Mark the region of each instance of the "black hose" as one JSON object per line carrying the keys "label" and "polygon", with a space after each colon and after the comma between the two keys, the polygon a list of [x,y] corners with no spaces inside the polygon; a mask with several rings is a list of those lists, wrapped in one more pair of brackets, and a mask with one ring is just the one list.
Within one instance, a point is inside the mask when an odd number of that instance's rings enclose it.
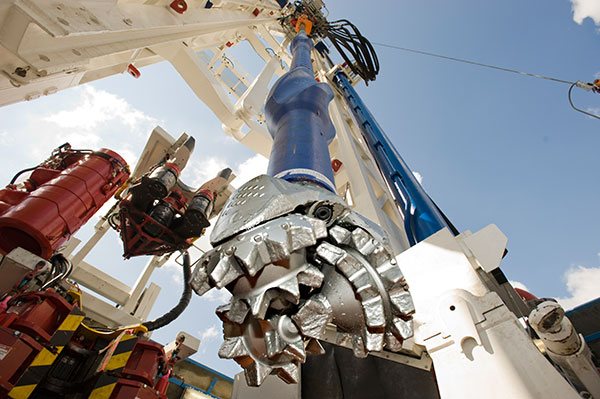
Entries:
{"label": "black hose", "polygon": [[191,276],[191,271],[190,258],[187,251],[183,253],[183,271],[184,289],[178,304],[165,314],[154,320],[144,322],[142,325],[148,329],[148,331],[152,331],[161,328],[165,326],[174,320],[180,315],[181,315],[188,305],[191,299],[192,289],[190,284]]}
{"label": "black hose", "polygon": [[36,166],[24,169],[20,171],[16,174],[14,176],[11,180],[9,184],[14,184],[20,175],[29,171],[32,171],[38,168],[40,166],[38,165]]}
{"label": "black hose", "polygon": [[67,278],[71,272],[73,268],[73,264],[60,253],[58,253],[49,258],[52,265],[52,272],[49,274],[41,288],[42,290],[53,287],[57,283],[61,280]]}
{"label": "black hose", "polygon": [[369,81],[374,81],[379,71],[379,62],[375,50],[371,44],[360,32],[354,25],[347,20],[339,20],[326,24],[326,29],[325,36],[328,37],[333,45],[338,51],[351,70],[362,78],[367,85]]}

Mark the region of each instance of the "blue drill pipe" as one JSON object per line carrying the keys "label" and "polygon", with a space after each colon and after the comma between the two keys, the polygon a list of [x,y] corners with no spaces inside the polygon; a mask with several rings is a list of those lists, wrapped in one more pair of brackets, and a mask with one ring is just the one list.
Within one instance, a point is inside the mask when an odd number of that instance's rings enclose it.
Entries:
{"label": "blue drill pipe", "polygon": [[317,82],[314,77],[311,58],[312,40],[301,30],[292,41],[290,48],[293,58],[290,70],[275,83],[267,98],[265,112],[268,129],[274,140],[269,161],[268,175],[290,181],[307,181],[321,186],[335,193],[335,187],[328,146],[335,136],[335,130],[328,112],[328,105],[334,95],[329,85]]}
{"label": "blue drill pipe", "polygon": [[352,86],[344,71],[338,70],[335,74],[333,80],[342,93],[360,128],[370,150],[403,214],[405,230],[411,246],[421,241],[445,227],[452,231],[454,229],[417,181],[412,172],[400,155]]}

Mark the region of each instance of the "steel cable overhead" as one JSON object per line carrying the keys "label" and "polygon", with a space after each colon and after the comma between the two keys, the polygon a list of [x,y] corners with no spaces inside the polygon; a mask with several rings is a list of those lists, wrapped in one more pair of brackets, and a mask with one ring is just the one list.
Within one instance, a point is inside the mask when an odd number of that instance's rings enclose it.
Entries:
{"label": "steel cable overhead", "polygon": [[521,71],[517,70],[484,63],[438,54],[414,49],[393,45],[375,42],[372,42],[373,45],[399,50],[412,53],[434,57],[448,60],[472,65],[522,75],[570,85],[568,92],[568,97],[569,103],[573,109],[586,115],[600,120],[600,116],[594,114],[580,109],[573,104],[571,96],[572,88],[576,86],[582,88],[587,91],[591,90],[597,93],[600,93],[600,89],[598,87],[596,82],[592,83],[586,83],[579,81],[569,81],[552,77]]}

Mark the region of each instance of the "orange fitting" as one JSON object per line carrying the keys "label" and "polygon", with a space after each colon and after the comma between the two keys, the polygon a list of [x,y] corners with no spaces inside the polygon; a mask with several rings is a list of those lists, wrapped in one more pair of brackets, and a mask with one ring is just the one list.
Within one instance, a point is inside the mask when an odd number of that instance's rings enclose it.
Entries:
{"label": "orange fitting", "polygon": [[312,21],[309,20],[307,15],[303,14],[297,21],[295,25],[295,29],[296,33],[298,33],[302,25],[304,25],[304,29],[307,35],[309,35],[311,31],[312,27]]}

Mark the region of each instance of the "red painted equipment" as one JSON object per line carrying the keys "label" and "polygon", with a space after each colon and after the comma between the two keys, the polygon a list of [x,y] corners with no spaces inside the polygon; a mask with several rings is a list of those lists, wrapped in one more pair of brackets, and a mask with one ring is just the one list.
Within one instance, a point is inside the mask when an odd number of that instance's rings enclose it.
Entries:
{"label": "red painted equipment", "polygon": [[[0,355],[0,375],[0,396],[9,391],[18,384],[23,385],[21,377],[31,379],[28,368],[45,347],[52,353],[60,350],[68,341],[74,330],[83,317],[75,304],[70,303],[51,289],[43,291],[28,292],[15,297],[10,301],[11,305],[6,312],[0,314]],[[71,315],[76,315],[67,327],[62,323]],[[39,364],[45,362],[36,360]]]}
{"label": "red painted equipment", "polygon": [[50,159],[38,166],[24,183],[17,185],[11,184],[0,191],[0,253],[6,254],[15,248],[21,247],[43,258],[47,259],[101,207],[130,176],[126,162],[117,154],[110,150],[104,149],[97,152],[72,150],[67,143],[54,151]]}
{"label": "red painted equipment", "polygon": [[0,378],[0,397],[6,397],[4,395],[12,389],[21,377],[27,366],[30,365],[35,358],[43,348],[41,344],[37,342],[31,337],[11,329],[0,326],[0,353],[2,358],[0,361],[0,368],[2,371]]}
{"label": "red painted equipment", "polygon": [[121,373],[122,376],[128,379],[139,381],[150,386],[154,386],[154,378],[158,375],[160,370],[166,365],[166,359],[164,350],[162,345],[151,341],[138,340],[128,361]]}
{"label": "red painted equipment", "polygon": [[138,78],[141,76],[141,72],[132,64],[129,64],[127,70],[128,73],[132,76],[137,79]]}
{"label": "red painted equipment", "polygon": [[536,296],[525,290],[520,288],[514,288],[518,295],[525,301],[535,300],[538,299]]}
{"label": "red painted equipment", "polygon": [[109,399],[167,399],[166,395],[158,393],[152,386],[149,386],[141,382],[125,379],[119,379]]}
{"label": "red painted equipment", "polygon": [[172,9],[179,14],[182,14],[186,12],[188,7],[186,1],[182,0],[175,0],[170,3],[170,8]]}

